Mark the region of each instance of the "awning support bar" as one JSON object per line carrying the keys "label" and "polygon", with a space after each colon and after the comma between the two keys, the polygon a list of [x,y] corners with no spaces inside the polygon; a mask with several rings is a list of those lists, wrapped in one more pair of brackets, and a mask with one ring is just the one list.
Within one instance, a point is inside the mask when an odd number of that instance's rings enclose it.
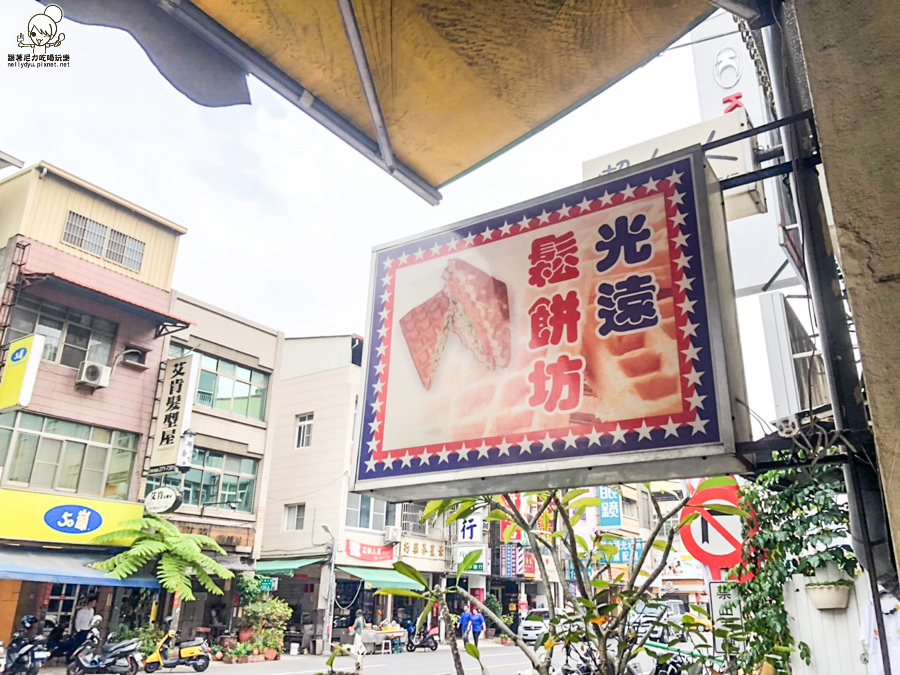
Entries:
{"label": "awning support bar", "polygon": [[337,0],[345,30],[363,89],[372,120],[384,164],[389,173],[393,173],[395,169],[395,162],[389,136],[363,43],[354,11],[350,0]]}

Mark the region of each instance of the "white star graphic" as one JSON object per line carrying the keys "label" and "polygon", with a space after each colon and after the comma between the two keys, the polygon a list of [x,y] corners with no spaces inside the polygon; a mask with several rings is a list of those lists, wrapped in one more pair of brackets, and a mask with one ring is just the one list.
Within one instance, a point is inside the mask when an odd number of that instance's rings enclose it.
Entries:
{"label": "white star graphic", "polygon": [[553,444],[555,440],[550,437],[549,433],[546,433],[545,438],[541,440],[542,446],[542,452],[550,451],[554,451]]}
{"label": "white star graphic", "polygon": [[387,349],[387,345],[383,342],[380,342],[378,346],[377,348],[376,346],[376,353],[377,353],[379,357],[383,357]]}
{"label": "white star graphic", "polygon": [[379,377],[373,385],[373,391],[380,395],[382,391],[384,386],[384,383]]}
{"label": "white star graphic", "polygon": [[458,246],[461,241],[459,237],[452,236],[447,244],[448,251],[455,250]]}
{"label": "white star graphic", "polygon": [[384,369],[386,365],[383,360],[379,360],[374,369],[379,375],[383,374]]}
{"label": "white star graphic", "polygon": [[601,441],[603,434],[599,432],[594,428],[586,437],[590,445],[599,445]]}
{"label": "white star graphic", "polygon": [[560,219],[569,217],[570,211],[576,207],[565,205],[567,204],[563,203],[560,209],[555,212],[560,216]]}
{"label": "white star graphic", "polygon": [[385,288],[386,287],[391,283],[392,277],[391,273],[389,272],[383,277],[382,278],[382,284]]}
{"label": "white star graphic", "polygon": [[686,361],[698,360],[699,356],[698,357],[699,353],[703,347],[696,347],[691,343],[689,343],[689,347],[685,350],[681,350],[681,353],[685,355]]}
{"label": "white star graphic", "polygon": [[658,184],[661,180],[654,179],[651,177],[646,184],[642,185],[646,190],[648,194],[654,191],[658,190]]}
{"label": "white star graphic", "polygon": [[374,454],[378,449],[378,442],[377,440],[373,438],[373,439],[367,442],[367,446],[371,454]]}
{"label": "white star graphic", "polygon": [[365,461],[366,469],[366,473],[370,472],[375,471],[377,463],[378,463],[373,457]]}
{"label": "white star graphic", "polygon": [[502,442],[498,444],[497,448],[499,452],[498,456],[509,456],[509,449],[514,446],[507,442],[505,437]]}
{"label": "white star graphic", "polygon": [[374,403],[370,404],[370,406],[373,412],[377,414],[380,410],[384,402],[380,400],[376,400]]}
{"label": "white star graphic", "polygon": [[704,371],[696,371],[695,367],[692,365],[691,371],[682,375],[686,380],[688,385],[700,386],[700,378],[704,375]]}
{"label": "white star graphic", "polygon": [[477,449],[479,459],[484,458],[489,458],[489,452],[492,447],[483,441],[481,445]]}
{"label": "white star graphic", "polygon": [[675,259],[674,261],[680,270],[690,267],[689,262],[693,256],[686,256],[682,250],[681,256]]}
{"label": "white star graphic", "polygon": [[430,465],[430,461],[431,457],[430,453],[428,452],[426,447],[421,454],[417,457],[420,462],[420,466],[425,465]]}
{"label": "white star graphic", "polygon": [[677,191],[668,198],[672,206],[678,205],[683,205],[683,199],[685,194]]}
{"label": "white star graphic", "polygon": [[371,431],[372,433],[376,433],[379,431],[381,423],[380,420],[376,419],[369,423],[370,432]]}
{"label": "white star graphic", "polygon": [[705,434],[705,426],[708,424],[709,420],[703,420],[698,416],[694,420],[688,423],[692,428],[692,436],[698,433]]}
{"label": "white star graphic", "polygon": [[611,205],[614,195],[610,195],[608,191],[604,191],[604,194],[598,198],[601,203],[601,206],[606,206]]}
{"label": "white star graphic", "polygon": [[420,246],[415,253],[414,255],[417,260],[421,260],[424,256],[425,252]]}
{"label": "white star graphic", "polygon": [[398,259],[401,265],[405,265],[407,263],[410,256],[406,253],[404,252]]}
{"label": "white star graphic", "polygon": [[487,227],[481,235],[483,240],[487,241],[491,240],[494,234],[494,230],[493,230],[489,227]]}
{"label": "white star graphic", "polygon": [[531,442],[526,435],[519,444],[520,450],[520,454],[531,454]]}
{"label": "white star graphic", "polygon": [[592,201],[584,197],[583,199],[577,206],[582,214],[589,212],[591,208]]}
{"label": "white star graphic", "polygon": [[547,209],[543,209],[541,213],[538,217],[539,224],[545,224],[549,223],[550,215],[552,215],[545,210]]}
{"label": "white star graphic", "polygon": [[617,424],[616,429],[610,432],[610,433],[613,438],[613,444],[621,442],[621,444],[625,442],[626,438],[625,438],[627,431],[621,428],[620,424]]}
{"label": "white star graphic", "polygon": [[634,430],[638,432],[638,441],[643,440],[641,439],[651,440],[650,432],[655,428],[652,426],[648,426],[645,420],[642,420],[642,425]]}
{"label": "white star graphic", "polygon": [[386,304],[392,295],[387,291],[385,291],[380,297],[382,302]]}
{"label": "white star graphic", "polygon": [[385,470],[393,470],[393,464],[396,460],[389,454],[387,454],[384,459]]}
{"label": "white star graphic", "polygon": [[695,300],[691,300],[686,297],[684,301],[678,304],[679,308],[686,314],[694,312],[694,305],[698,302]]}
{"label": "white star graphic", "polygon": [[438,242],[435,242],[433,246],[430,250],[433,256],[437,256],[440,254],[441,246]]}
{"label": "white star graphic", "polygon": [[411,461],[413,457],[407,449],[405,454],[400,458],[401,462],[401,468],[406,467],[411,467]]}
{"label": "white star graphic", "polygon": [[635,192],[637,188],[633,187],[628,183],[625,188],[622,192],[624,200],[631,199],[635,197]]}
{"label": "white star graphic", "polygon": [[684,337],[690,336],[697,337],[696,330],[699,326],[699,324],[693,323],[690,321],[688,321],[679,329],[683,331]]}
{"label": "white star graphic", "polygon": [[569,432],[563,439],[565,442],[564,450],[567,447],[575,448],[577,440],[580,436],[575,435],[571,430]]}
{"label": "white star graphic", "polygon": [[379,313],[378,315],[381,319],[382,321],[386,321],[388,318],[390,314],[387,308],[385,306]]}
{"label": "white star graphic", "polygon": [[474,245],[474,243],[476,235],[475,236],[472,232],[468,232],[470,233],[462,240],[466,243],[466,245],[470,247]]}
{"label": "white star graphic", "polygon": [[441,450],[436,454],[439,456],[439,460],[438,464],[443,463],[449,463],[448,457],[451,453],[444,445]]}
{"label": "white star graphic", "polygon": [[678,233],[672,240],[672,241],[675,246],[683,248],[687,246],[687,240],[690,235],[687,235],[679,228]]}
{"label": "white star graphic", "polygon": [[388,327],[386,324],[382,324],[377,332],[380,338],[384,339],[388,331]]}
{"label": "white star graphic", "polygon": [[687,214],[683,213],[677,210],[676,213],[672,221],[674,225],[683,226],[685,225],[685,219]]}
{"label": "white star graphic", "polygon": [[689,402],[692,409],[703,409],[703,400],[708,396],[704,395],[699,395],[696,391],[693,395],[684,399]]}
{"label": "white star graphic", "polygon": [[519,227],[520,225],[521,230],[525,230],[529,228],[530,221],[528,217],[524,216],[523,216],[522,220],[518,222]]}
{"label": "white star graphic", "polygon": [[467,461],[468,455],[472,450],[463,443],[457,452],[458,456],[458,461]]}
{"label": "white star graphic", "polygon": [[665,430],[664,438],[671,436],[677,437],[680,424],[674,423],[671,417],[669,417],[667,423],[660,428]]}
{"label": "white star graphic", "polygon": [[675,282],[683,293],[689,290],[693,290],[692,285],[694,279],[686,276],[684,276]]}
{"label": "white star graphic", "polygon": [[383,264],[385,269],[390,269],[390,268],[394,261],[395,260],[389,257],[388,258],[384,260]]}
{"label": "white star graphic", "polygon": [[672,174],[668,177],[666,179],[672,186],[681,184],[681,177],[685,174],[676,172],[673,168]]}
{"label": "white star graphic", "polygon": [[501,226],[500,230],[503,235],[510,235],[513,225],[509,223],[505,220],[503,226]]}

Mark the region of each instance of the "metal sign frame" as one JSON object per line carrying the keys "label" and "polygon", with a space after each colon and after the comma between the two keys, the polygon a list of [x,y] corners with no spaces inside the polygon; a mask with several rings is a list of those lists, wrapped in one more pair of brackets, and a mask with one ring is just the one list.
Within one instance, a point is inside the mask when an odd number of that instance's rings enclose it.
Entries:
{"label": "metal sign frame", "polygon": [[[368,307],[365,382],[359,405],[352,489],[395,501],[550,488],[744,472],[748,466],[735,455],[735,442],[751,438],[746,411],[737,401],[745,398],[727,239],[719,184],[699,146],[481,216],[375,248],[370,276],[371,300]],[[689,409],[661,420],[635,419],[629,428],[596,420],[590,424],[568,423],[568,427],[492,437],[456,438],[417,447],[383,448],[387,415],[394,415],[411,428],[428,422],[389,399],[393,357],[410,359],[394,306],[397,272],[424,262],[447,260],[482,246],[478,260],[485,265],[504,252],[502,242],[522,234],[529,238],[535,231],[558,232],[561,225],[579,217],[662,196],[668,238],[679,231],[687,235],[678,244],[667,238],[670,264],[687,307],[678,313],[677,348],[685,353],[682,375],[688,382],[681,390],[694,397]]]}

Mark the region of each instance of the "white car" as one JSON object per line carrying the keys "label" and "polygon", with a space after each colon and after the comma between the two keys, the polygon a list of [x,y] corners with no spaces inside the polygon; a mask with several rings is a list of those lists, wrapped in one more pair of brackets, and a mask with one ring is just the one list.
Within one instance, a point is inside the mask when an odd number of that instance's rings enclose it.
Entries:
{"label": "white car", "polygon": [[527,643],[536,642],[544,633],[548,632],[550,615],[548,607],[542,607],[530,610],[526,616],[520,620],[518,628],[518,637]]}

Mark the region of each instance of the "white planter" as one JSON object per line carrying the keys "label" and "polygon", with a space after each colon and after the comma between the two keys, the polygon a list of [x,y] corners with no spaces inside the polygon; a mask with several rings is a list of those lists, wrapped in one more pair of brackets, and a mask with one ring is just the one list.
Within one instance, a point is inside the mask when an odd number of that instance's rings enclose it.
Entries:
{"label": "white planter", "polygon": [[840,585],[841,586],[831,585],[824,586],[811,584],[806,586],[806,591],[809,598],[813,605],[819,610],[844,609],[848,606],[850,597],[851,587]]}

